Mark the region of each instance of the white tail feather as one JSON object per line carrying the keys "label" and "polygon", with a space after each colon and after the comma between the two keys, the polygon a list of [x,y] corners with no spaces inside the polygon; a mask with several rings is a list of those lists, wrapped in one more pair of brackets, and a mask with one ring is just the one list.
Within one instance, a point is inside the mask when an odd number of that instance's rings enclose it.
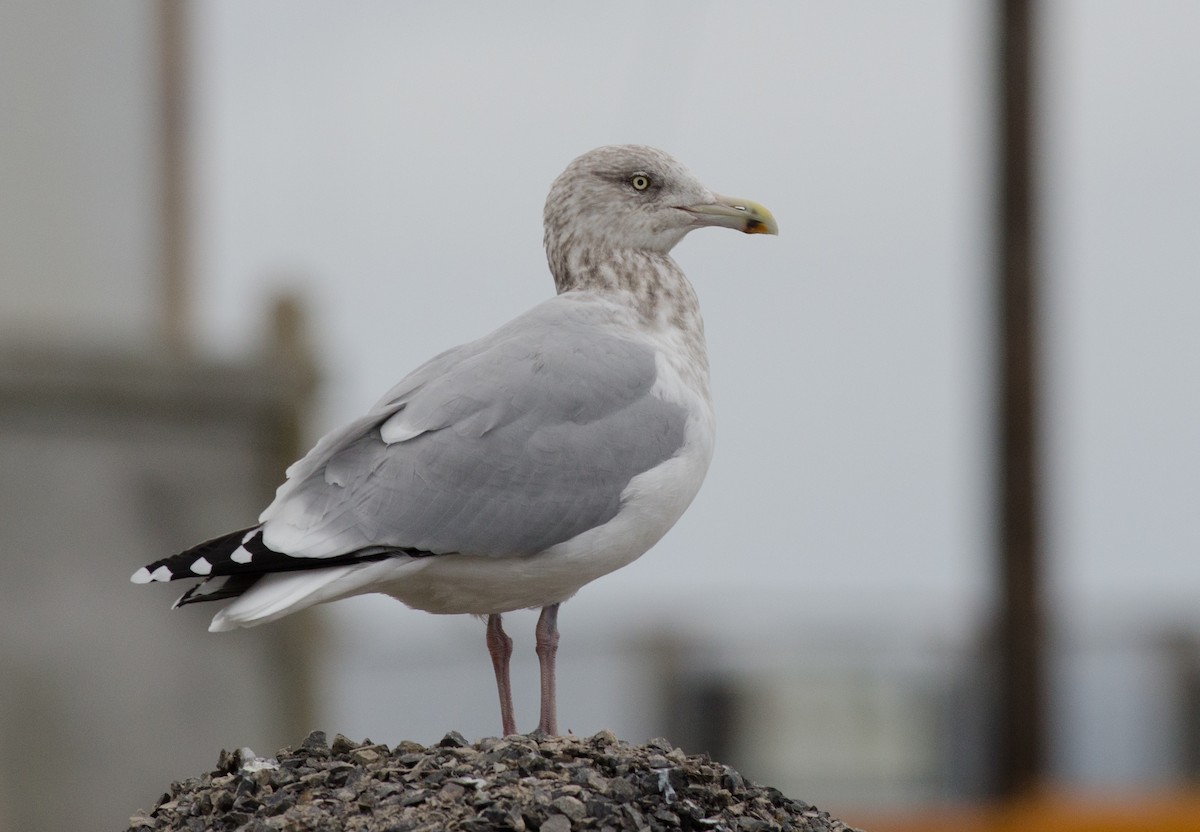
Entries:
{"label": "white tail feather", "polygon": [[209,627],[210,632],[226,631],[241,627],[250,627],[276,620],[289,614],[316,604],[336,600],[365,592],[378,591],[378,584],[401,575],[413,562],[405,559],[361,563],[309,570],[268,574],[215,615]]}

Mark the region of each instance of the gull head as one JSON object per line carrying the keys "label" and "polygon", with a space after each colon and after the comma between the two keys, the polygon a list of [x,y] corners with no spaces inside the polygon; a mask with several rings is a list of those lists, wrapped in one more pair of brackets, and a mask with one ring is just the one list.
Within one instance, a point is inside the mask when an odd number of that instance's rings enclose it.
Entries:
{"label": "gull head", "polygon": [[776,221],[767,209],[752,201],[724,196],[711,191],[677,160],[660,150],[638,144],[600,147],[577,157],[553,183],[545,205],[545,246],[552,265],[571,250],[582,248],[601,255],[608,252],[638,250],[666,254],[691,230],[707,226],[719,226],[751,233],[778,234]]}

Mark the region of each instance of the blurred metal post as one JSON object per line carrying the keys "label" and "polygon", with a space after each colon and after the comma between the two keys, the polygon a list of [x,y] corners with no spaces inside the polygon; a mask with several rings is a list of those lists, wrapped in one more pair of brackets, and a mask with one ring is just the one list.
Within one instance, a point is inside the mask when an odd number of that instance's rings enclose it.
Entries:
{"label": "blurred metal post", "polygon": [[[308,336],[308,327],[302,300],[294,294],[276,295],[271,315],[271,340],[265,357],[274,376],[288,380],[289,397],[280,399],[281,406],[273,414],[270,432],[261,438],[263,449],[270,449],[266,456],[268,467],[263,472],[265,481],[275,488],[285,468],[302,455],[306,444],[304,421],[318,386],[318,374],[313,351]],[[278,703],[282,723],[289,726],[294,736],[300,736],[317,727],[315,693],[317,685],[314,655],[320,651],[324,634],[316,615],[295,615],[273,624],[275,644],[273,669],[283,688],[289,691],[288,699]]]}
{"label": "blurred metal post", "polygon": [[162,312],[161,329],[165,344],[177,353],[184,353],[188,346],[187,317],[188,285],[188,233],[186,149],[187,123],[187,53],[186,4],[173,0],[161,0],[155,5],[158,27],[158,58],[161,125],[160,177],[161,185],[161,265],[162,283],[161,308]]}
{"label": "blurred metal post", "polygon": [[1035,244],[1035,166],[1036,104],[1033,96],[1035,0],[999,0],[997,7],[997,163],[996,180],[998,347],[997,387],[997,543],[1001,589],[997,634],[999,649],[998,713],[995,786],[1000,796],[1014,796],[1037,786],[1044,772],[1043,626],[1040,590],[1040,500],[1038,426],[1037,282]]}

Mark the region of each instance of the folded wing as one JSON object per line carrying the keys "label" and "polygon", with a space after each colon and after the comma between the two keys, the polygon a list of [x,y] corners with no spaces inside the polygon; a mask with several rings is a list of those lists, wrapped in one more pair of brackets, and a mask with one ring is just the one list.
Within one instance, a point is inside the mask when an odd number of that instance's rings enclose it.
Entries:
{"label": "folded wing", "polygon": [[324,559],[382,547],[427,552],[503,556],[538,552],[610,520],[619,510],[621,493],[632,478],[669,459],[683,446],[687,415],[683,408],[655,395],[656,353],[648,343],[619,335],[583,306],[549,301],[487,337],[439,356],[401,382],[369,415],[324,440],[289,471],[289,478],[262,516],[264,545],[293,557]]}

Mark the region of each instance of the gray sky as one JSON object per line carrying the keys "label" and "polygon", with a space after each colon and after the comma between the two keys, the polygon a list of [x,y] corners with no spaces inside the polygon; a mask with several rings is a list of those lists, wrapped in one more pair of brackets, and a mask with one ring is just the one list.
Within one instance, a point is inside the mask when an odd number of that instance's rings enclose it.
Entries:
{"label": "gray sky", "polygon": [[1071,610],[1094,618],[1151,617],[1162,620],[1187,619],[1194,627],[1200,575],[1200,233],[1200,96],[1200,59],[1192,35],[1200,29],[1200,6],[1180,0],[1150,4],[1078,1],[1049,5],[1047,57],[1055,71],[1046,84],[1048,117],[1045,165],[1048,387],[1050,405],[1051,565],[1058,594],[1071,602]]}
{"label": "gray sky", "polygon": [[[280,287],[300,289],[310,301],[326,385],[313,430],[320,432],[359,413],[395,381],[434,352],[484,334],[552,292],[541,249],[541,208],[549,183],[575,154],[612,141],[649,143],[673,152],[714,189],[763,202],[781,222],[777,240],[700,231],[675,250],[705,307],[718,413],[718,452],[701,495],[675,530],[640,562],[585,588],[563,615],[597,615],[714,598],[719,621],[771,601],[802,604],[816,617],[847,610],[878,627],[920,626],[960,640],[986,615],[991,571],[988,530],[990,290],[988,267],[989,22],[985,3],[859,4],[803,3],[409,4],[222,1],[193,6],[196,38],[197,330],[207,350],[233,356],[256,344],[267,298]],[[1056,3],[1047,21],[1046,265],[1051,553],[1055,593],[1081,621],[1113,609],[1138,618],[1187,613],[1200,577],[1200,430],[1196,376],[1200,194],[1197,58],[1186,37],[1200,26],[1200,8],[1187,3],[1080,3]]]}

